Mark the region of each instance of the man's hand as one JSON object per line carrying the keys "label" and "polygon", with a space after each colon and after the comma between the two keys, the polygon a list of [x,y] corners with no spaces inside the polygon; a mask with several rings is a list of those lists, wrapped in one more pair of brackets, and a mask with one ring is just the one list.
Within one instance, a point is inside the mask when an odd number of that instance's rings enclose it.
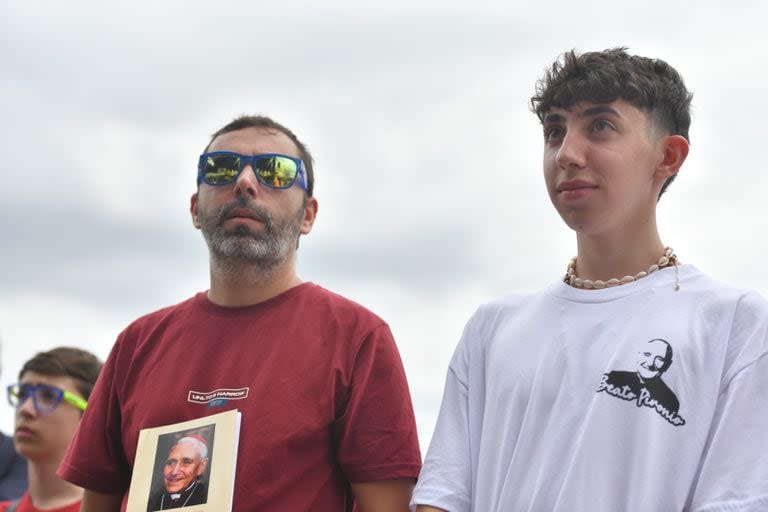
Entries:
{"label": "man's hand", "polygon": [[407,512],[409,509],[409,503],[414,485],[414,479],[406,478],[360,483],[351,483],[352,492],[355,498],[359,512]]}

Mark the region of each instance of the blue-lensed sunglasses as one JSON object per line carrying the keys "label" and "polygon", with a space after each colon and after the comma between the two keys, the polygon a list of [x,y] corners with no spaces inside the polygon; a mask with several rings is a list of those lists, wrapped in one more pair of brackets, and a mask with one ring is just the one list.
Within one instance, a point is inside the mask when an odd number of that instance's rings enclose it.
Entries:
{"label": "blue-lensed sunglasses", "polygon": [[202,183],[216,186],[231,184],[236,180],[246,165],[251,165],[257,179],[262,185],[275,189],[288,189],[298,180],[303,190],[307,189],[306,177],[302,161],[297,158],[285,155],[273,153],[261,154],[251,156],[225,151],[218,151],[202,154],[199,159],[197,181],[198,186]]}
{"label": "blue-lensed sunglasses", "polygon": [[7,387],[7,396],[9,404],[17,409],[30,398],[32,398],[34,407],[39,414],[46,414],[54,411],[63,400],[71,404],[81,411],[86,409],[87,403],[84,399],[70,392],[57,387],[43,384],[36,385],[16,383],[18,384],[12,384]]}

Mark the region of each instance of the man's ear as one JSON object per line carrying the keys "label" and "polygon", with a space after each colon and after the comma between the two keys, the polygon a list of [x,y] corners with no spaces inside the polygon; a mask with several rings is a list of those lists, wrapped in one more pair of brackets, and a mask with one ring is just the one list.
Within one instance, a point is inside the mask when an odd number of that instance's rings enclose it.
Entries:
{"label": "man's ear", "polygon": [[201,227],[199,220],[198,213],[198,192],[193,193],[190,199],[190,211],[193,224],[195,228],[200,229]]}
{"label": "man's ear", "polygon": [[300,233],[305,235],[310,233],[318,212],[318,203],[317,199],[313,197],[306,198],[306,203],[304,207],[304,214],[301,225]]}
{"label": "man's ear", "polygon": [[208,458],[203,458],[205,459],[202,459],[197,472],[197,476],[201,476],[204,472],[207,466],[208,462]]}
{"label": "man's ear", "polygon": [[664,136],[660,142],[662,151],[661,159],[657,165],[655,170],[654,177],[662,181],[665,181],[672,176],[677,174],[687,157],[689,150],[689,144],[685,137],[678,135]]}

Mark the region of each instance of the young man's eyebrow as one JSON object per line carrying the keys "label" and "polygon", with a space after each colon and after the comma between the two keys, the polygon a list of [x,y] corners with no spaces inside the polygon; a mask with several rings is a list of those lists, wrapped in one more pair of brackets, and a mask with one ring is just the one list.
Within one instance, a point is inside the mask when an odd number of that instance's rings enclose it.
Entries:
{"label": "young man's eyebrow", "polygon": [[[610,114],[620,118],[621,116],[618,111],[608,105],[602,104],[589,107],[576,115],[579,117],[593,117],[602,114]],[[544,116],[542,123],[561,123],[565,121],[565,116],[558,113],[549,113]]]}
{"label": "young man's eyebrow", "polygon": [[580,115],[580,117],[590,117],[602,114],[611,114],[617,117],[621,117],[618,111],[607,105],[595,105],[584,110]]}
{"label": "young man's eyebrow", "polygon": [[565,118],[563,115],[556,113],[549,113],[544,116],[542,123],[544,124],[547,123],[560,123],[564,122]]}

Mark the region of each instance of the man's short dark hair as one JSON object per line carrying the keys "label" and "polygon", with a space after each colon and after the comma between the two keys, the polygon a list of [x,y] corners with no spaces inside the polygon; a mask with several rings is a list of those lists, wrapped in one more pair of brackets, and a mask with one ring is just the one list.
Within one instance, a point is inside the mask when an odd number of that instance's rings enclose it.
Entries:
{"label": "man's short dark hair", "polygon": [[[680,135],[690,142],[689,129],[691,120],[690,109],[692,95],[687,89],[680,74],[672,67],[662,60],[630,55],[623,46],[602,51],[579,54],[574,50],[566,52],[557,59],[537,83],[534,96],[530,99],[532,111],[543,121],[546,114],[554,107],[569,109],[579,102],[608,103],[619,99],[624,100],[645,113],[654,127],[670,135]],[[674,178],[673,174],[663,185],[659,195],[663,194]]]}
{"label": "man's short dark hair", "polygon": [[87,401],[89,397],[103,364],[96,356],[87,351],[72,347],[58,347],[51,350],[39,353],[25,363],[19,373],[20,380],[24,373],[29,371],[52,377],[66,376],[74,379],[78,391]]}
{"label": "man's short dark hair", "polygon": [[299,152],[299,156],[304,164],[306,173],[307,183],[306,193],[307,197],[313,197],[314,182],[313,159],[307,147],[290,129],[266,116],[260,115],[243,115],[235,119],[214,133],[204,151],[208,152],[210,146],[217,137],[226,133],[248,128],[260,128],[269,131],[277,131],[286,135],[296,146]]}

